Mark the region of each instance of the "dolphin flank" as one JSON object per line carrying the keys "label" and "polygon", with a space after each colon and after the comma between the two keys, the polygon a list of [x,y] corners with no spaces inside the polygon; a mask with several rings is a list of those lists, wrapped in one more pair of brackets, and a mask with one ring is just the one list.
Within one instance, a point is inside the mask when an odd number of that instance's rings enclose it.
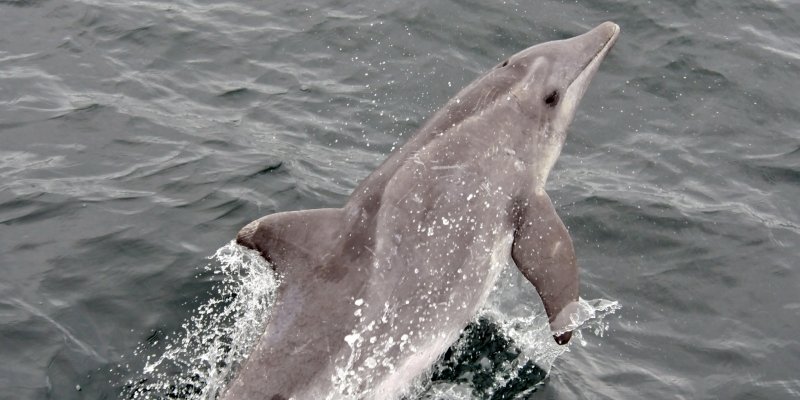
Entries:
{"label": "dolphin flank", "polygon": [[279,213],[266,216],[246,225],[238,234],[237,243],[259,252],[283,279],[266,330],[221,399],[395,399],[451,345],[482,306],[501,267],[510,259],[532,284],[542,299],[556,342],[566,344],[572,332],[564,332],[578,297],[578,270],[571,238],[544,189],[549,173],[559,155],[578,104],[600,64],[619,36],[619,26],[607,21],[581,36],[535,45],[510,57],[465,87],[357,187],[343,207]]}

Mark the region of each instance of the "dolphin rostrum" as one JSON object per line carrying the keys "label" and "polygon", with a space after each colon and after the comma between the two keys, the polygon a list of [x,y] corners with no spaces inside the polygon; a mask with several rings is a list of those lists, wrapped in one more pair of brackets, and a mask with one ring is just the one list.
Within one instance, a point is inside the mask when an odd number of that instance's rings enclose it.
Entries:
{"label": "dolphin rostrum", "polygon": [[259,252],[273,267],[282,280],[267,328],[222,399],[386,399],[398,396],[458,338],[460,332],[474,317],[490,291],[501,266],[511,259],[540,295],[558,344],[569,342],[568,318],[578,299],[578,271],[571,238],[544,189],[550,171],[560,153],[577,106],[602,60],[619,36],[619,26],[608,21],[578,37],[535,45],[508,58],[463,89],[355,189],[344,207],[277,213],[255,220],[238,232],[237,243]]}

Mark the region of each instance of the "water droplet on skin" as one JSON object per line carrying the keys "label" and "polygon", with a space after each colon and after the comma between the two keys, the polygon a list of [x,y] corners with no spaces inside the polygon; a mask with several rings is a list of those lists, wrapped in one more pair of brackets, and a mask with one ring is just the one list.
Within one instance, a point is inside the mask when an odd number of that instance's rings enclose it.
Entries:
{"label": "water droplet on skin", "polygon": [[344,337],[345,342],[347,342],[350,347],[354,347],[355,342],[356,342],[359,337],[359,335],[357,334],[351,334]]}

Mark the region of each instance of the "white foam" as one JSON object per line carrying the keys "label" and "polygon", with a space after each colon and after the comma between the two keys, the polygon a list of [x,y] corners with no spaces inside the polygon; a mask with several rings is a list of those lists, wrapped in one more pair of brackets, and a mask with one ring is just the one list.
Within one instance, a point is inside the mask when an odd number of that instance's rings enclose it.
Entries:
{"label": "white foam", "polygon": [[[214,296],[198,309],[182,326],[183,331],[168,338],[162,354],[146,355],[155,351],[152,346],[144,344],[137,349],[135,356],[148,358],[139,378],[128,382],[123,394],[131,399],[156,399],[174,395],[193,400],[214,399],[223,389],[262,333],[273,303],[279,281],[268,264],[257,253],[231,243],[221,248],[211,257],[212,265],[206,269],[221,277],[220,283],[214,288]],[[531,361],[548,373],[556,359],[575,343],[586,344],[581,332],[587,330],[601,337],[609,329],[605,317],[620,308],[617,302],[600,299],[580,301],[574,304],[568,327],[574,331],[573,339],[567,347],[555,344],[545,312],[535,291],[511,263],[500,271],[498,281],[475,320],[483,317],[494,323],[503,337],[513,342],[520,351],[518,358],[502,366],[504,371],[495,374],[494,388],[500,388],[516,377],[522,367]],[[351,349],[350,358],[332,377],[336,393],[330,393],[333,399],[359,398],[357,391],[371,381],[368,371],[380,367],[393,371],[402,366],[390,365],[379,355],[387,354],[393,346],[405,346],[409,340],[408,336],[384,338],[381,349],[365,365],[364,371],[355,371],[352,364],[366,342],[374,344],[377,340],[371,333],[372,323],[344,339]],[[409,398],[452,400],[474,399],[474,395],[468,385],[441,382],[431,385],[429,371],[419,376],[412,388],[392,388],[402,391]],[[381,322],[387,323],[393,307],[386,303]],[[435,354],[425,357],[426,363],[434,362]],[[504,264],[503,260],[494,257],[491,264]],[[353,303],[360,307],[365,301],[357,298]],[[422,354],[428,354],[422,349],[415,349]],[[440,338],[449,342],[453,337]]]}
{"label": "white foam", "polygon": [[[223,390],[236,368],[245,358],[262,333],[274,300],[279,281],[270,266],[255,252],[231,242],[221,248],[211,257],[212,263],[205,268],[222,278],[214,288],[213,297],[197,309],[189,319],[182,324],[182,331],[167,337],[167,343],[162,354],[146,356],[147,360],[139,378],[128,382],[123,393],[129,399],[160,399],[174,394],[190,400],[213,399]],[[150,345],[143,344],[134,352],[139,357],[153,351]]]}

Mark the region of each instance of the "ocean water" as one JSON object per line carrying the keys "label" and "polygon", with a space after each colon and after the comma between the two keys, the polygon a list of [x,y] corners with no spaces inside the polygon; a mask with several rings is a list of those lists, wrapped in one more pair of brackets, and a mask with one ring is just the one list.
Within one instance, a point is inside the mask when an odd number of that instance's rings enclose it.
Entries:
{"label": "ocean water", "polygon": [[[192,398],[206,396],[220,378],[207,370],[195,370],[207,354],[235,358],[268,306],[270,278],[250,263],[246,273],[231,266],[228,243],[245,223],[272,212],[342,205],[352,189],[454,93],[505,57],[532,44],[577,35],[608,19],[621,25],[622,33],[582,101],[562,154],[550,178],[547,189],[573,238],[581,270],[581,296],[599,310],[617,301],[619,310],[596,318],[546,370],[513,359],[541,342],[525,338],[526,330],[502,325],[536,315],[536,294],[522,284],[509,286],[492,297],[500,318],[478,320],[424,382],[418,398],[486,398],[502,392],[491,383],[511,372],[520,376],[502,396],[535,399],[800,399],[800,78],[800,3],[788,0],[573,1],[267,2],[2,0],[0,10],[0,399],[105,399],[150,396]],[[210,344],[221,353],[188,352]],[[229,304],[245,304],[233,314],[222,313]]]}

